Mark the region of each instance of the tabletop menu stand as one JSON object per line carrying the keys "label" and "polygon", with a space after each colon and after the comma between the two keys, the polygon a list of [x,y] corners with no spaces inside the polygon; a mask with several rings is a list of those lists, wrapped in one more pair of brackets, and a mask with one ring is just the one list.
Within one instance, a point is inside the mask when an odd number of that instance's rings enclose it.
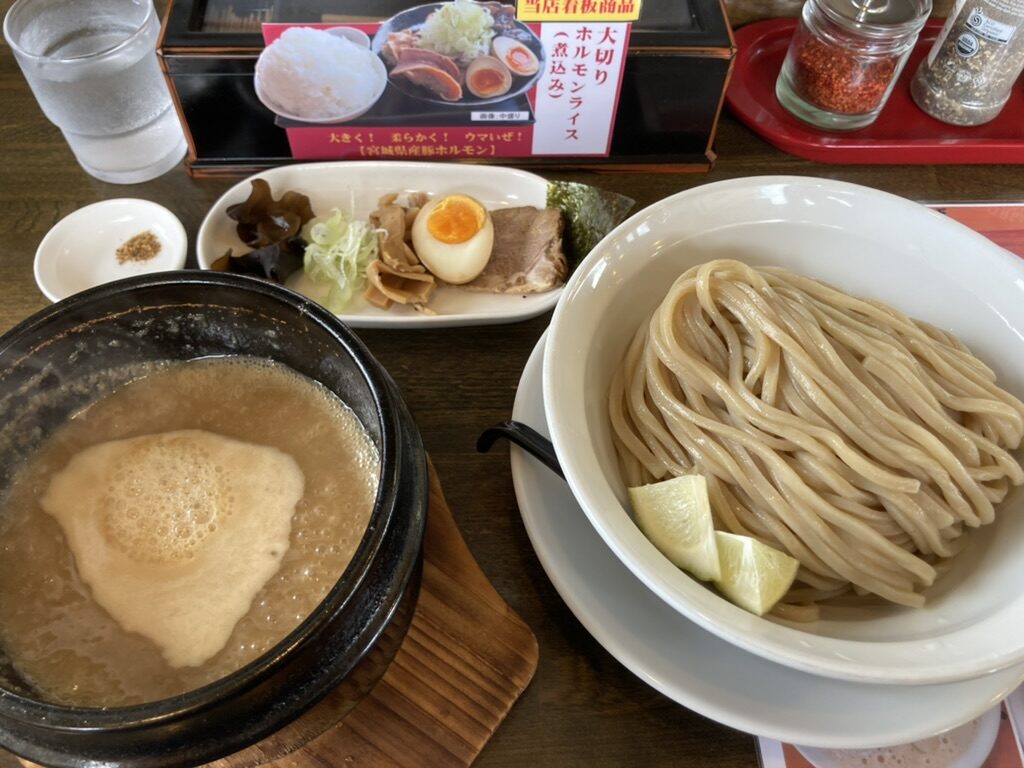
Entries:
{"label": "tabletop menu stand", "polygon": [[[457,768],[470,766],[530,681],[538,663],[538,645],[531,630],[500,597],[473,558],[461,536],[445,500],[435,472],[431,466],[429,511],[424,546],[424,571],[420,598],[408,633],[387,673],[364,700],[341,721],[333,715],[331,695],[288,727],[249,748],[209,764],[207,768],[321,768],[326,765],[359,768]],[[35,764],[21,761],[28,768]]]}

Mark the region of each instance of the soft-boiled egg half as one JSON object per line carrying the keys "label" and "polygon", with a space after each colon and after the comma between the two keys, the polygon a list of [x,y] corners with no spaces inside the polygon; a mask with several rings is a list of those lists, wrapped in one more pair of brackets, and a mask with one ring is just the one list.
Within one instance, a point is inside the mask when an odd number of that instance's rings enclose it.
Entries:
{"label": "soft-boiled egg half", "polygon": [[414,221],[411,232],[413,247],[417,255],[430,272],[446,283],[461,284],[471,281],[481,273],[490,259],[494,236],[492,219],[482,204],[474,198],[461,194],[453,194],[428,202],[421,210]]}

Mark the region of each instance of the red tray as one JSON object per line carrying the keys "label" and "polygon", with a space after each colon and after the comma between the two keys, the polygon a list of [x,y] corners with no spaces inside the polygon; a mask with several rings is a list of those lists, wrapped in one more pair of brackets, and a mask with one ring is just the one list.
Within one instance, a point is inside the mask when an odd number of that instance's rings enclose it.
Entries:
{"label": "red tray", "polygon": [[865,128],[849,132],[826,132],[818,130],[790,115],[780,104],[775,95],[775,83],[797,21],[793,19],[774,19],[746,25],[735,31],[738,53],[726,100],[733,113],[753,130],[775,146],[789,153],[819,162],[855,164],[997,164],[1024,163],[1024,87],[1019,83],[1015,85],[1009,102],[996,119],[984,125],[967,128],[952,126],[933,119],[917,107],[909,94],[909,82],[919,62],[932,46],[941,28],[941,21],[928,21],[887,104],[876,121]]}

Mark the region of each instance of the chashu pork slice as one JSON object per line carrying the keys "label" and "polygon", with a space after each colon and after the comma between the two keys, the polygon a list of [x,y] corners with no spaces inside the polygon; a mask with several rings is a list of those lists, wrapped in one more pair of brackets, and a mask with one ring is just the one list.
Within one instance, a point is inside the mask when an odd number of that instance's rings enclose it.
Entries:
{"label": "chashu pork slice", "polygon": [[396,69],[418,64],[429,64],[443,71],[457,81],[462,77],[459,67],[452,58],[428,49],[409,47],[400,51],[396,64]]}
{"label": "chashu pork slice", "polygon": [[550,290],[564,283],[568,273],[567,261],[562,246],[564,223],[561,211],[555,208],[539,209],[527,206],[492,210],[491,215],[494,228],[494,240],[491,257],[482,273],[472,281],[459,287],[474,291],[516,294],[537,293]]}
{"label": "chashu pork slice", "polygon": [[460,81],[461,76],[458,67],[452,59],[441,54],[424,49],[406,48],[399,54],[397,63],[390,73],[392,79],[403,78],[436,94],[446,101],[459,101],[462,97],[463,93]]}
{"label": "chashu pork slice", "polygon": [[418,34],[409,30],[397,32],[392,32],[388,34],[384,44],[381,48],[381,53],[385,61],[388,66],[395,66],[398,62],[400,56],[403,50],[415,47],[419,39]]}

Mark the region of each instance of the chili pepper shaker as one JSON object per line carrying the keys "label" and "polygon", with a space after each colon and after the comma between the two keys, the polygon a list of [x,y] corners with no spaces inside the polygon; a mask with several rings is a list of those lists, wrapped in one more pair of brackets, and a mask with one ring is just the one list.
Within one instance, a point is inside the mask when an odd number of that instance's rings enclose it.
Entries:
{"label": "chili pepper shaker", "polygon": [[806,0],[776,84],[776,95],[782,105],[796,117],[819,128],[841,131],[861,128],[873,122],[881,111],[931,10],[931,0]]}
{"label": "chili pepper shaker", "polygon": [[958,0],[949,13],[946,23],[925,60],[921,64],[911,84],[911,95],[920,108],[937,119],[951,124],[968,126],[982,124],[995,118],[1006,104],[1014,84],[1024,67],[1024,0]]}

